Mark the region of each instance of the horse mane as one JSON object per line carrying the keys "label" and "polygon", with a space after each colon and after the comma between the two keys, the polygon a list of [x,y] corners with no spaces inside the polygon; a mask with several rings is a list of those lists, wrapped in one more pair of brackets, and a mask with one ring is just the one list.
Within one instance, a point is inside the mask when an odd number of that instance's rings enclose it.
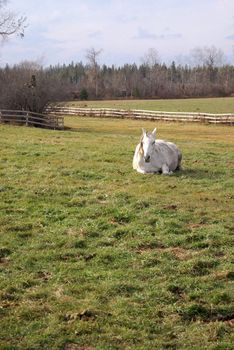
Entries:
{"label": "horse mane", "polygon": [[[144,152],[143,149],[143,136],[144,138],[143,134],[140,139],[140,146],[138,152],[141,156],[142,156]],[[149,138],[152,134],[152,132],[148,131],[146,133],[147,138],[148,136]]]}
{"label": "horse mane", "polygon": [[141,156],[142,156],[144,152],[143,151],[143,136],[141,136],[140,141],[140,146],[138,152]]}

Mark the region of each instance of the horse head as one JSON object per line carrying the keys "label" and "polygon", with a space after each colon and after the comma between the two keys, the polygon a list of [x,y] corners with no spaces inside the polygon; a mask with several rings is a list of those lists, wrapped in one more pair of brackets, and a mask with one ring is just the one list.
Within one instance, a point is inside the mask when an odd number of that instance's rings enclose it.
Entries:
{"label": "horse head", "polygon": [[143,132],[140,145],[140,151],[146,163],[150,162],[152,152],[153,152],[155,144],[156,136],[156,128],[151,132],[146,132],[146,130],[142,128],[142,132]]}

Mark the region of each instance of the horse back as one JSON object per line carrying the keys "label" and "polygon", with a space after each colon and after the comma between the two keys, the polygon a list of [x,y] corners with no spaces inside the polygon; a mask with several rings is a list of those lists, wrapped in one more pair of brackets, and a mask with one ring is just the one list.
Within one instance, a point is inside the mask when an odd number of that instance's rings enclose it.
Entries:
{"label": "horse back", "polygon": [[161,163],[166,162],[167,164],[170,168],[170,170],[174,170],[180,166],[181,158],[182,160],[182,155],[180,151],[177,146],[173,143],[168,141],[160,140],[156,140],[155,145],[155,161],[159,160],[159,158]]}

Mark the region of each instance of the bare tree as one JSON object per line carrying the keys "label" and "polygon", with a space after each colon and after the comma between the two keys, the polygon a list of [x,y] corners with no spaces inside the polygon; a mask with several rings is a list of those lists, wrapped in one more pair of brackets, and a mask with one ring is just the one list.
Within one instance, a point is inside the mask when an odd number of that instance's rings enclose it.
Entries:
{"label": "bare tree", "polygon": [[8,0],[0,0],[0,37],[1,39],[5,39],[14,34],[18,34],[22,37],[24,36],[24,32],[26,25],[26,17],[22,16],[18,16],[18,14],[12,11],[7,8]]}
{"label": "bare tree", "polygon": [[94,81],[95,91],[95,96],[97,99],[98,95],[98,78],[99,68],[98,59],[100,55],[103,50],[102,49],[96,50],[92,47],[93,48],[88,49],[86,55],[87,61],[88,59],[89,69],[89,73],[92,81]]}
{"label": "bare tree", "polygon": [[149,67],[149,68],[153,68],[155,66],[160,63],[160,60],[158,52],[155,48],[149,48],[146,54],[141,58],[143,65],[145,65]]}
{"label": "bare tree", "polygon": [[27,110],[41,113],[49,102],[53,102],[66,99],[68,95],[68,83],[61,81],[60,76],[51,74],[49,70],[45,70],[38,62],[32,62],[26,61],[12,67],[13,68],[7,67],[4,69],[0,70],[0,108],[7,109]]}
{"label": "bare tree", "polygon": [[192,55],[193,60],[196,66],[202,66],[212,68],[218,67],[222,65],[223,65],[224,59],[224,54],[222,50],[215,47],[215,46],[208,47],[204,46],[206,47],[197,47],[193,49],[191,53]]}
{"label": "bare tree", "polygon": [[145,75],[147,79],[148,83],[148,89],[150,92],[150,94],[157,94],[158,86],[159,71],[160,59],[158,51],[154,48],[149,48],[148,50],[142,58],[141,60],[143,65],[145,68]]}
{"label": "bare tree", "polygon": [[199,70],[199,66],[204,68],[204,73],[205,73],[208,80],[213,83],[217,81],[217,78],[218,68],[222,66],[224,61],[224,54],[222,50],[215,47],[216,46],[207,47],[206,46],[202,48],[198,47],[192,50],[192,56],[195,63],[195,65]]}

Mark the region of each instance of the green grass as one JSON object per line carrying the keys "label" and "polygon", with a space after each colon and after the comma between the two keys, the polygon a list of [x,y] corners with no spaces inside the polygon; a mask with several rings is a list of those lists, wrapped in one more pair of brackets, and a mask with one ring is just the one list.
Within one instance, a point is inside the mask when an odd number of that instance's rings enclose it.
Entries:
{"label": "green grass", "polygon": [[[12,126],[0,125],[0,284],[0,349],[47,349],[84,350],[127,349],[232,350],[233,305],[232,300],[233,268],[231,264],[233,223],[233,128],[226,126],[154,123],[111,119],[66,118],[65,122],[72,130],[54,131]],[[143,126],[150,129],[157,125],[159,137],[174,141],[183,151],[183,170],[171,176],[153,175],[140,175],[132,170],[132,156]]]}
{"label": "green grass", "polygon": [[202,98],[198,99],[189,99],[155,100],[123,100],[101,101],[74,101],[65,104],[67,105],[81,107],[97,107],[113,108],[134,109],[153,110],[162,111],[185,112],[201,112],[218,114],[219,113],[234,113],[234,98]]}

